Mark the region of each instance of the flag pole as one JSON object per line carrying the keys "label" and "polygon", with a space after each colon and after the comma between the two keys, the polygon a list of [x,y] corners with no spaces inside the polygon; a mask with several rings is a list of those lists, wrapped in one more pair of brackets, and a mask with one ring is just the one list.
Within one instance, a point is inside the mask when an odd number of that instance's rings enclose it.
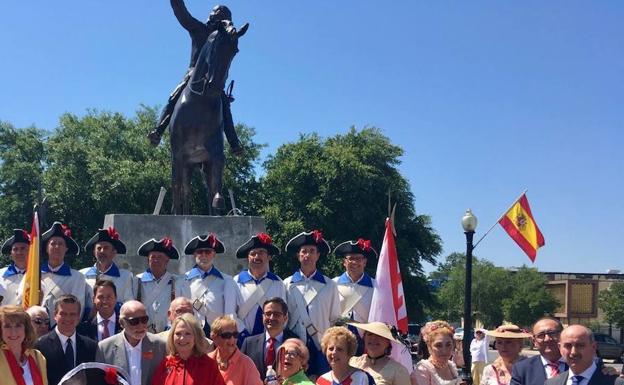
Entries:
{"label": "flag pole", "polygon": [[473,251],[477,246],[492,230],[500,221],[506,214],[515,204],[528,190],[529,189],[525,189],[518,197],[517,199],[512,202],[512,203],[494,223],[484,234],[474,245],[473,248]]}

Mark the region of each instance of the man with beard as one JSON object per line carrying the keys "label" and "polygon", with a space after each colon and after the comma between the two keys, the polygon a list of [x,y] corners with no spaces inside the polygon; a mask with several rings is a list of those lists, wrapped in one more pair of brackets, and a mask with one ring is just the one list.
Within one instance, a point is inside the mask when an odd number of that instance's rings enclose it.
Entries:
{"label": "man with beard", "polygon": [[79,270],[86,278],[86,282],[90,286],[90,290],[94,290],[95,284],[98,280],[103,279],[109,280],[113,282],[116,289],[117,299],[119,306],[126,301],[134,299],[132,288],[133,275],[129,270],[119,268],[114,261],[116,254],[126,254],[126,246],[120,239],[118,232],[112,226],[107,229],[99,229],[97,233],[88,241],[84,248],[87,254],[95,256],[95,264],[90,267]]}
{"label": "man with beard", "polygon": [[248,260],[248,269],[242,271],[234,277],[240,291],[241,295],[237,313],[239,318],[243,323],[245,329],[242,333],[241,341],[248,336],[262,334],[265,329],[262,306],[267,299],[277,297],[286,299],[286,289],[281,278],[269,271],[269,264],[273,256],[279,254],[280,249],[273,245],[271,237],[264,232],[251,237],[245,244],[239,247],[236,253],[236,258]]}

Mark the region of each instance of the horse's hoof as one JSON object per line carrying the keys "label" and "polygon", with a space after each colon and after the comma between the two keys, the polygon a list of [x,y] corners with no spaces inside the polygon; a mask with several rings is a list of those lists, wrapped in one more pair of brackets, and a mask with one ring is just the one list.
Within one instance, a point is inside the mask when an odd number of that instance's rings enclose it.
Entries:
{"label": "horse's hoof", "polygon": [[225,207],[225,201],[221,194],[217,193],[214,197],[212,201],[212,207],[219,210],[223,210]]}
{"label": "horse's hoof", "polygon": [[159,146],[161,140],[161,136],[155,129],[148,134],[148,138],[150,141],[151,145],[155,146]]}

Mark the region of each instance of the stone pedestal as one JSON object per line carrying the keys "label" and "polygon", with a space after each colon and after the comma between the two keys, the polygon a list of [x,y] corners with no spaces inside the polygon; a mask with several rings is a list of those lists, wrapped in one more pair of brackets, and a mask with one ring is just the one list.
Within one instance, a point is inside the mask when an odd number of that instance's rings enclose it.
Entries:
{"label": "stone pedestal", "polygon": [[202,235],[212,232],[224,243],[226,250],[224,254],[218,254],[214,263],[219,270],[231,275],[235,275],[248,265],[246,259],[236,259],[235,254],[237,248],[254,235],[265,230],[265,223],[262,217],[236,216],[221,217],[217,216],[171,215],[115,214],[106,214],[102,228],[115,227],[127,248],[127,255],[117,255],[116,261],[120,267],[126,268],[136,274],[145,270],[147,266],[147,258],[138,256],[137,251],[140,245],[152,238],[159,239],[169,235],[180,254],[180,259],[169,261],[168,269],[171,273],[182,274],[192,268],[195,263],[193,256],[184,255],[184,247],[188,241],[197,235]]}

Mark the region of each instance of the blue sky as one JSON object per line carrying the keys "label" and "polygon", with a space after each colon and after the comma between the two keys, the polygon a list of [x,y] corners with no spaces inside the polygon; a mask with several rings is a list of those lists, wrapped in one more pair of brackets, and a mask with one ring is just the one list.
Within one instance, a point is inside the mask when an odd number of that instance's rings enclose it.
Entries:
{"label": "blue sky", "polygon": [[[620,240],[624,239],[624,162],[621,150],[624,140],[624,3],[617,1],[529,1],[423,2],[401,1],[388,5],[370,1],[265,2],[230,1],[236,26],[248,21],[251,25],[230,71],[230,79],[236,79],[235,102],[232,107],[235,120],[257,128],[257,141],[272,143],[265,154],[305,133],[315,131],[326,137],[345,132],[351,127],[376,126],[406,151],[400,168],[411,184],[417,212],[429,215],[444,244],[444,255],[466,249],[460,221],[465,209],[472,208],[479,221],[476,238],[480,237],[526,187],[535,218],[547,241],[534,266],[544,271],[601,272],[609,268],[624,269]],[[185,72],[189,60],[190,39],[174,18],[167,0],[37,1],[5,2],[0,5],[0,85],[0,119],[21,127],[32,125],[53,130],[61,113],[84,114],[88,108],[116,111],[132,116],[140,104],[161,105]],[[499,226],[475,250],[476,255],[502,266],[517,266],[530,261]],[[214,3],[188,0],[189,11],[201,20],[206,19]]]}

